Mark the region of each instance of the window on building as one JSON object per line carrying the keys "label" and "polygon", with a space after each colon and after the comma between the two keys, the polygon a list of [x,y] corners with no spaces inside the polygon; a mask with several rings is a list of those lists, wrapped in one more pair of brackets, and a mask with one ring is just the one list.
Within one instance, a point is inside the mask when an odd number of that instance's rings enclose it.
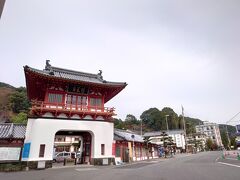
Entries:
{"label": "window on building", "polygon": [[62,103],[63,97],[63,95],[61,94],[52,93],[48,93],[48,102],[51,103]]}
{"label": "window on building", "polygon": [[66,104],[71,105],[69,104],[73,105],[82,106],[87,106],[87,98],[86,96],[82,96],[72,95],[68,94],[66,97]]}
{"label": "window on building", "polygon": [[67,104],[71,104],[71,95],[67,95],[66,102]]}
{"label": "window on building", "polygon": [[101,107],[102,105],[102,99],[100,98],[90,98],[90,106],[92,106]]}
{"label": "window on building", "polygon": [[65,142],[65,137],[55,137],[55,141],[58,142]]}
{"label": "window on building", "polygon": [[101,155],[105,155],[105,144],[101,144]]}
{"label": "window on building", "polygon": [[117,145],[116,148],[116,157],[121,157],[121,153],[120,146]]}
{"label": "window on building", "polygon": [[82,96],[81,98],[81,102],[83,106],[86,106],[87,104],[87,97],[86,96]]}
{"label": "window on building", "polygon": [[72,98],[72,104],[75,105],[76,105],[77,100],[77,96],[73,95]]}
{"label": "window on building", "polygon": [[39,157],[44,157],[45,149],[45,144],[40,144]]}
{"label": "window on building", "polygon": [[87,97],[85,96],[78,96],[77,104],[79,105],[86,106],[87,104]]}

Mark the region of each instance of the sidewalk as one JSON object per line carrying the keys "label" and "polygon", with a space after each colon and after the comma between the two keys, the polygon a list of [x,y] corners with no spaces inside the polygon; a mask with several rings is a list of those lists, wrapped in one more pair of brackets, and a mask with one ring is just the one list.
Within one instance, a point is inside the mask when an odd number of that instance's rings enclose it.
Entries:
{"label": "sidewalk", "polygon": [[102,167],[120,167],[129,166],[137,164],[146,163],[156,163],[162,161],[168,160],[176,158],[186,157],[191,156],[196,154],[187,153],[183,153],[181,154],[177,154],[172,157],[167,156],[167,158],[163,157],[149,159],[137,161],[129,162],[130,163],[125,163],[118,165],[99,166],[93,165],[84,164],[80,164],[74,165],[74,164],[63,166],[63,164],[62,163],[56,164],[54,164],[52,168],[48,168],[50,169],[54,169],[69,168],[85,168]]}
{"label": "sidewalk", "polygon": [[52,168],[48,168],[51,169],[56,169],[67,168],[71,168],[75,167],[80,168],[87,168],[92,167],[95,165],[85,164],[80,164],[74,165],[74,163],[66,164],[66,166],[63,165],[63,163],[53,163],[53,164]]}

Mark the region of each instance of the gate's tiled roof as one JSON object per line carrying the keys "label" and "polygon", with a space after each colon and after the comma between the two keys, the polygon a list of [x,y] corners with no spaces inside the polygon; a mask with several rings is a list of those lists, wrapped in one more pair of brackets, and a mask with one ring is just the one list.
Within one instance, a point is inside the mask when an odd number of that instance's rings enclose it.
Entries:
{"label": "gate's tiled roof", "polygon": [[0,124],[0,139],[7,139],[12,138],[19,139],[23,139],[25,138],[26,126],[27,125],[21,124],[5,123],[4,124]]}
{"label": "gate's tiled roof", "polygon": [[[134,140],[136,142],[144,142],[144,140],[142,136],[129,131],[122,130],[118,129],[114,129],[114,140],[121,140],[132,141]],[[134,138],[132,138],[132,135],[134,135]]]}
{"label": "gate's tiled roof", "polygon": [[64,79],[68,80],[81,81],[81,82],[94,83],[106,85],[115,86],[124,86],[124,88],[127,84],[124,82],[112,82],[104,80],[102,76],[102,72],[100,69],[98,74],[87,73],[85,72],[77,71],[51,66],[48,61],[44,70],[41,70],[37,69],[27,66],[24,67],[25,70],[40,74],[47,77],[52,77]]}
{"label": "gate's tiled roof", "polygon": [[169,135],[180,134],[184,134],[184,130],[170,130],[166,131],[159,131],[147,132],[142,136],[147,137],[160,136],[164,133],[168,134]]}

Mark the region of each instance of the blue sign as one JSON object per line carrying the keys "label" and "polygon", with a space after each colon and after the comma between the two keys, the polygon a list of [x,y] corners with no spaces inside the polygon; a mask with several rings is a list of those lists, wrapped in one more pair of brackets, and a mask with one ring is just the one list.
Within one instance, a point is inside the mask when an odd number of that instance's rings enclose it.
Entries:
{"label": "blue sign", "polygon": [[22,158],[29,158],[30,147],[31,143],[25,143],[23,149],[22,154]]}

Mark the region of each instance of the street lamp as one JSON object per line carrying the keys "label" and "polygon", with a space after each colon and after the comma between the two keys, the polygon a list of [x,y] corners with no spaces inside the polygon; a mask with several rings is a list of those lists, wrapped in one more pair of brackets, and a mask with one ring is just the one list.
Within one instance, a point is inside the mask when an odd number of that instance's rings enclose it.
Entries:
{"label": "street lamp", "polygon": [[135,135],[133,134],[132,133],[131,137],[133,140],[133,158],[132,156],[133,159],[132,160],[134,161],[134,156],[135,152],[134,147],[134,141]]}
{"label": "street lamp", "polygon": [[168,131],[169,127],[168,129],[168,124],[167,117],[170,115],[165,115],[166,119],[166,125],[167,129],[166,129],[168,133]]}

